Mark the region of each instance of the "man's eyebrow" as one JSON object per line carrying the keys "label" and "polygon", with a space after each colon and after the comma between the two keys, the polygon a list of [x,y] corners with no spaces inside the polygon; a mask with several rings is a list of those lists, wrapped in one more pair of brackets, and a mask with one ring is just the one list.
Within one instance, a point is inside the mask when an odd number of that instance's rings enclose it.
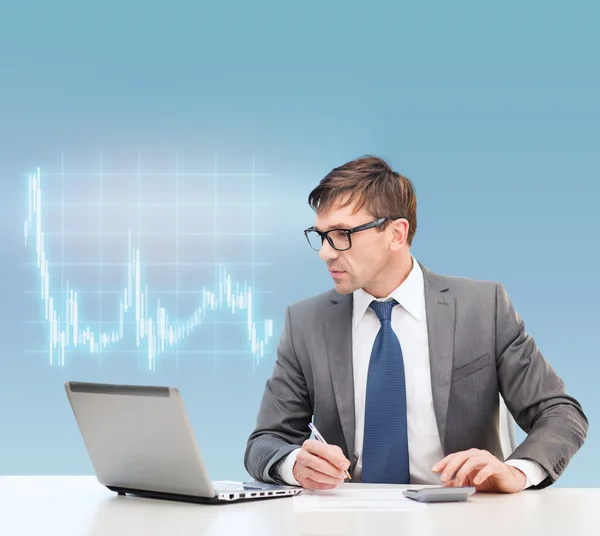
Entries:
{"label": "man's eyebrow", "polygon": [[[328,227],[326,230],[337,229],[348,229],[352,228],[352,226],[346,223],[337,223]],[[313,227],[317,230],[322,231],[317,226]]]}

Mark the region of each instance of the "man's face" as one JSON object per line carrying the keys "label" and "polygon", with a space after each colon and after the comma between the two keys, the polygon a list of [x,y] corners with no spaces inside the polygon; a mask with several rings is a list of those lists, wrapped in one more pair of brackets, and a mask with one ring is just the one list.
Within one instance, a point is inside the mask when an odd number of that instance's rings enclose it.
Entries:
{"label": "man's face", "polygon": [[[351,248],[345,251],[336,251],[325,238],[320,250],[319,255],[326,263],[332,277],[336,291],[342,294],[348,294],[360,288],[368,289],[376,280],[388,260],[390,251],[388,245],[390,237],[389,229],[383,230],[372,228],[351,234]],[[315,224],[316,230],[325,231],[336,228],[349,229],[372,221],[376,219],[363,208],[359,211],[353,214],[354,203],[342,208],[339,203],[334,203],[331,209],[317,213]]]}

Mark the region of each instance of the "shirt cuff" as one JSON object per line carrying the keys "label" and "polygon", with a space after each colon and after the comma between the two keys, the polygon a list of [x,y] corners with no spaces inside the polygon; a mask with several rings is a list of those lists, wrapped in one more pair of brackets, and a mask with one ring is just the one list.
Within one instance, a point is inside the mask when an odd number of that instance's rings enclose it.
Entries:
{"label": "shirt cuff", "polygon": [[505,461],[506,465],[510,465],[522,471],[526,477],[526,481],[524,489],[537,485],[543,481],[547,477],[547,473],[540,464],[532,460],[518,459],[514,459]]}
{"label": "shirt cuff", "polygon": [[284,458],[282,462],[278,464],[277,472],[280,478],[289,485],[300,486],[299,482],[295,478],[293,474],[293,468],[300,448],[296,448],[287,455]]}

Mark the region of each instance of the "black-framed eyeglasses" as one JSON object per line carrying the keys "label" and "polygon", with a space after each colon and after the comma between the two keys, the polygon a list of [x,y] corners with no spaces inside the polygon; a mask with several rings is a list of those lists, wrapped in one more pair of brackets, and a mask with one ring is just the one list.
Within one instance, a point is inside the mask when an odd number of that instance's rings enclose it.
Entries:
{"label": "black-framed eyeglasses", "polygon": [[351,235],[358,232],[373,228],[379,227],[389,220],[397,218],[385,217],[348,229],[335,228],[327,231],[319,231],[313,226],[303,231],[309,244],[313,250],[320,251],[325,238],[334,250],[341,251],[349,250],[352,246]]}

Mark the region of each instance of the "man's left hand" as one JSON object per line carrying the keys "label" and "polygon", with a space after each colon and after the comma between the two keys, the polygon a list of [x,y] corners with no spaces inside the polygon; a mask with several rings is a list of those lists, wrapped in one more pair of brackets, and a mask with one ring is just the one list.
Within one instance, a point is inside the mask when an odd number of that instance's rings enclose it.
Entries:
{"label": "man's left hand", "polygon": [[478,491],[505,493],[512,493],[520,491],[525,487],[526,477],[524,473],[515,467],[506,464],[487,451],[476,449],[471,449],[448,455],[433,466],[432,471],[437,473],[442,472],[441,479],[444,487],[474,486]]}

